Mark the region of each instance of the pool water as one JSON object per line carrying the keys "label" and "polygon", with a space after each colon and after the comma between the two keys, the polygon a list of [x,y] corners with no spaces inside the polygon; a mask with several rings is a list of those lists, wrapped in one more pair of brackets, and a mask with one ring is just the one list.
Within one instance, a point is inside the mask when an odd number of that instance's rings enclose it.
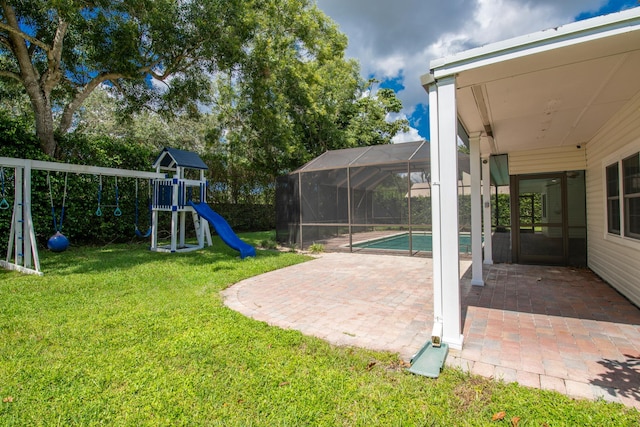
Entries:
{"label": "pool water", "polygon": [[[404,233],[395,235],[353,244],[353,247],[358,248],[396,250],[409,251],[409,233]],[[421,251],[432,252],[432,235],[429,233],[412,233],[412,251]],[[471,239],[469,234],[460,234],[459,239],[460,253],[471,253]]]}

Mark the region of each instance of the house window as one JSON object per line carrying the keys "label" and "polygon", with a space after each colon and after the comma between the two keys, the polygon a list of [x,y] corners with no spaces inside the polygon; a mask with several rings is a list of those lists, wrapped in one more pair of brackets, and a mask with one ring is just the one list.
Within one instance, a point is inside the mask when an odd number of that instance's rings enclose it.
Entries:
{"label": "house window", "polygon": [[625,236],[631,237],[636,239],[640,239],[640,153],[636,153],[622,161],[623,168],[624,192]]}
{"label": "house window", "polygon": [[619,167],[618,163],[614,163],[606,168],[607,192],[607,207],[608,229],[608,233],[620,235],[620,214],[619,191],[620,184],[619,179]]}
{"label": "house window", "polygon": [[631,156],[625,158],[606,167],[607,224],[607,233],[640,240],[640,153],[636,153]]}

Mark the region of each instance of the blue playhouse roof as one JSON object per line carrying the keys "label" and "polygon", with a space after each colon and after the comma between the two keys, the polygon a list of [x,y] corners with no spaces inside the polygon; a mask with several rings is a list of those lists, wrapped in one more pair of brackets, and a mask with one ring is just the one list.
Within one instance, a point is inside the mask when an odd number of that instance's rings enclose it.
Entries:
{"label": "blue playhouse roof", "polygon": [[208,170],[208,166],[204,162],[196,153],[189,151],[166,147],[165,146],[153,164],[154,168],[159,166],[163,168],[172,169],[179,167],[206,170]]}

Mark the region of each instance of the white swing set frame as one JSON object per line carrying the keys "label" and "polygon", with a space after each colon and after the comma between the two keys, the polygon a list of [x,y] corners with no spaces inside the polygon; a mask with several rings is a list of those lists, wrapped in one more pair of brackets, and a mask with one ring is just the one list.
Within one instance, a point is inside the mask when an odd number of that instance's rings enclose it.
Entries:
{"label": "white swing set frame", "polygon": [[28,274],[42,275],[31,210],[31,180],[32,170],[38,170],[62,172],[132,178],[143,178],[155,180],[167,178],[167,174],[156,172],[150,172],[64,163],[23,159],[0,157],[0,166],[14,169],[14,190],[13,211],[6,260],[0,260],[0,267]]}

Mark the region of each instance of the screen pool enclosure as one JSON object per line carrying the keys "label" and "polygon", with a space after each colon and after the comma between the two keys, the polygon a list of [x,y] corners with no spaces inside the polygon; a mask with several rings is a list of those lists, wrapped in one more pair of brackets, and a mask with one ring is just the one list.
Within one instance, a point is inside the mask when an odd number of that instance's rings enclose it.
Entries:
{"label": "screen pool enclosure", "polygon": [[[278,179],[276,191],[276,229],[277,239],[280,244],[307,250],[311,244],[323,244],[327,250],[360,250],[358,244],[375,238],[404,234],[408,242],[406,250],[411,254],[419,252],[431,252],[414,245],[413,239],[431,231],[431,210],[430,145],[426,140],[406,143],[390,144],[328,151],[291,173]],[[469,159],[467,154],[459,153],[458,158],[459,192],[459,228],[462,233],[470,231],[470,212]]]}

